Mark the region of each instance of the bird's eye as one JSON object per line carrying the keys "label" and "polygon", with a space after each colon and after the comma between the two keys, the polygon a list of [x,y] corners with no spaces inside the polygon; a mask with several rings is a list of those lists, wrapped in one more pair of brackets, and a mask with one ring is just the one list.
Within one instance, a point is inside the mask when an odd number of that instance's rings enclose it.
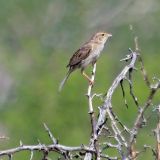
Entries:
{"label": "bird's eye", "polygon": [[102,36],[106,35],[104,34],[103,32]]}

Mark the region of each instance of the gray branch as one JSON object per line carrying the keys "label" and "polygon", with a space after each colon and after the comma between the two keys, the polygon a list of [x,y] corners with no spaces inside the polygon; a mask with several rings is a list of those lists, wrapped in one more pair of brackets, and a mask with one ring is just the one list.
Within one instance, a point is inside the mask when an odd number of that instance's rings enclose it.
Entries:
{"label": "gray branch", "polygon": [[[18,152],[25,151],[30,151],[30,160],[33,160],[34,154],[35,151],[39,151],[44,154],[42,159],[48,159],[48,152],[56,152],[65,159],[69,160],[71,159],[78,158],[86,160],[91,160],[93,159],[100,160],[101,158],[111,160],[115,160],[119,159],[126,160],[135,160],[147,147],[141,152],[136,150],[135,145],[136,141],[135,141],[140,129],[145,121],[144,114],[149,107],[150,107],[154,97],[160,87],[160,80],[156,79],[158,83],[151,84],[149,80],[141,58],[139,54],[130,50],[130,54],[120,61],[130,61],[128,65],[126,65],[115,79],[105,95],[105,97],[102,105],[99,109],[99,113],[97,118],[94,110],[93,103],[93,98],[96,97],[102,98],[101,94],[92,93],[92,89],[93,85],[89,84],[87,92],[88,103],[89,113],[91,124],[91,134],[88,146],[84,145],[76,146],[67,146],[59,144],[57,140],[52,133],[48,127],[44,122],[44,127],[52,143],[48,145],[40,143],[40,141],[38,145],[24,145],[21,140],[18,147],[10,149],[0,151],[0,156],[7,156],[11,160],[13,159],[13,155]],[[130,130],[124,125],[116,114],[113,110],[112,103],[112,97],[118,86],[122,87],[123,98],[125,99],[125,105],[127,104],[126,101],[125,92],[123,87],[123,83],[126,79],[130,86],[130,94],[134,101],[136,106],[137,106],[138,112],[134,122],[133,121],[133,126]],[[144,80],[147,86],[150,90],[149,94],[144,104],[141,108],[138,103],[137,98],[133,92],[133,88],[132,75],[135,69],[135,65],[138,58],[141,65],[141,69]],[[158,123],[155,133],[157,142],[157,146],[155,150],[155,154],[158,160],[160,156],[160,123]],[[120,157],[112,157],[107,154],[107,148],[111,148],[118,151]],[[91,79],[94,82],[96,69],[96,64],[94,64]],[[106,140],[101,143],[100,141],[102,136],[106,135],[105,136]],[[138,51],[138,42],[136,47]],[[123,133],[126,132],[127,136]],[[158,113],[160,111],[159,107]],[[109,141],[112,139],[113,141]]]}
{"label": "gray branch", "polygon": [[[111,102],[113,94],[115,91],[117,87],[118,87],[122,80],[124,80],[127,75],[127,72],[128,74],[130,70],[135,68],[135,63],[137,59],[137,53],[132,51],[130,56],[127,56],[127,60],[131,59],[131,61],[129,65],[125,66],[123,70],[121,72],[116,78],[113,82],[106,95],[104,103],[99,109],[100,109],[99,114],[98,120],[96,126],[96,130],[97,136],[99,136],[101,135],[102,129],[105,123],[106,118],[107,114],[111,121],[111,125],[114,135],[114,137],[118,144],[117,148],[122,157],[123,157],[122,146],[125,146],[127,149],[128,145],[126,140],[124,137],[121,133],[120,129],[119,129],[115,118],[113,114],[112,113],[112,106]],[[84,160],[90,160],[92,159],[92,155],[87,153]],[[93,149],[94,143],[94,142],[91,138],[90,149]]]}

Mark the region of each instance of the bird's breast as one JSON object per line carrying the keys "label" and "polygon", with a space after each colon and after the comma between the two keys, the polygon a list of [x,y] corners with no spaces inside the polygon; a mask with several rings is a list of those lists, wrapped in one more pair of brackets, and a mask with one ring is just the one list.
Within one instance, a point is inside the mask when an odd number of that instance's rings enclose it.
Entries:
{"label": "bird's breast", "polygon": [[86,68],[88,65],[97,60],[100,55],[100,54],[103,49],[104,45],[103,45],[93,48],[89,56],[81,62],[81,66],[82,68]]}

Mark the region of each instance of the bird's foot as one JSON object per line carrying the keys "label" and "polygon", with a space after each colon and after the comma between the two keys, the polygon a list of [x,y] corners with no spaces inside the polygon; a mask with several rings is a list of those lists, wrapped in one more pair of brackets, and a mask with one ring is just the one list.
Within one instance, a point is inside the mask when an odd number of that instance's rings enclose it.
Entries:
{"label": "bird's foot", "polygon": [[94,85],[94,81],[90,80],[89,81],[89,85],[93,86]]}

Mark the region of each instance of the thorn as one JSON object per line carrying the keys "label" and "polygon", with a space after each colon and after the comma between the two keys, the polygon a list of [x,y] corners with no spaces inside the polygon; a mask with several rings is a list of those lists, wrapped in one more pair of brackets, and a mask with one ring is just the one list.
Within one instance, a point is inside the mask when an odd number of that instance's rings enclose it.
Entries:
{"label": "thorn", "polygon": [[84,144],[81,144],[81,148],[83,149],[84,148]]}
{"label": "thorn", "polygon": [[89,97],[88,93],[87,92],[85,95],[88,99]]}
{"label": "thorn", "polygon": [[93,114],[95,112],[93,111],[89,111],[88,114]]}
{"label": "thorn", "polygon": [[39,139],[37,139],[39,145],[42,145]]}
{"label": "thorn", "polygon": [[23,144],[21,140],[20,141],[20,146],[23,146]]}
{"label": "thorn", "polygon": [[133,53],[133,51],[130,47],[129,50],[129,51]]}
{"label": "thorn", "polygon": [[133,70],[139,71],[138,70],[136,67],[133,67]]}

